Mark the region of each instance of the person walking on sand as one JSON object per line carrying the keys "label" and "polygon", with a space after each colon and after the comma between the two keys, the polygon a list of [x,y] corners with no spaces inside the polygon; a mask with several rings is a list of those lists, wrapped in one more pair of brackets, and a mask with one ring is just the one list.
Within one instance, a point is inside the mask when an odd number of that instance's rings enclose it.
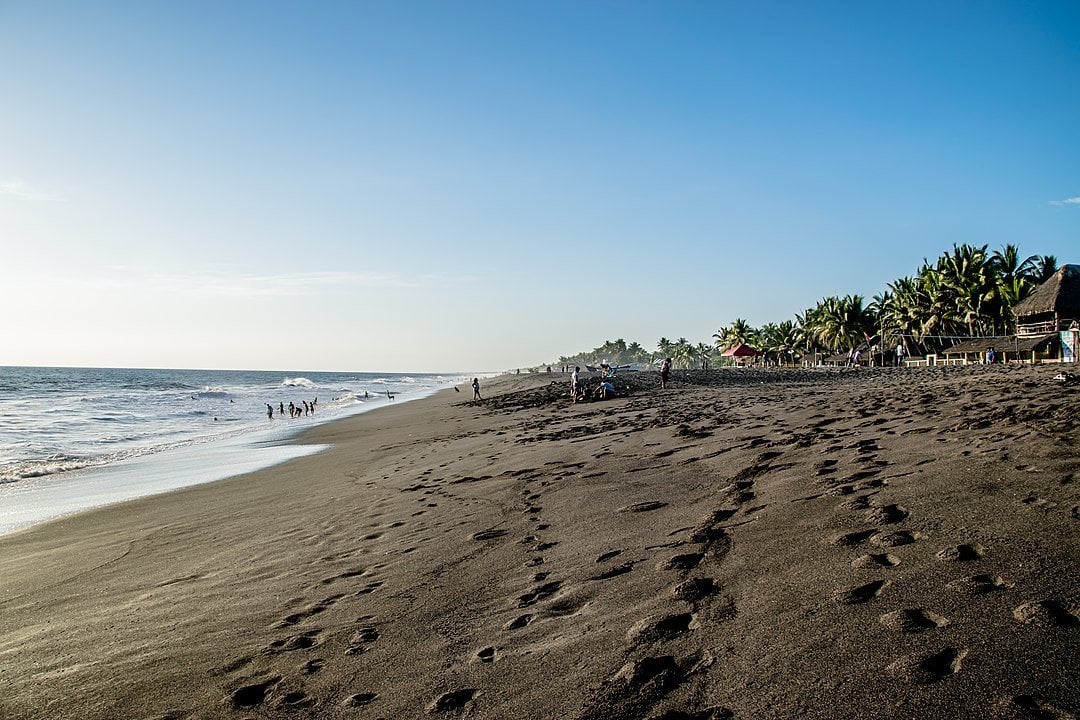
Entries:
{"label": "person walking on sand", "polygon": [[579,379],[580,375],[580,367],[576,365],[571,375],[571,397],[576,400],[578,392]]}
{"label": "person walking on sand", "polygon": [[666,358],[663,362],[660,369],[661,385],[661,389],[666,389],[666,388],[670,375],[672,363],[672,358]]}
{"label": "person walking on sand", "polygon": [[268,419],[273,419],[273,415],[274,411],[273,406],[268,403],[266,404],[268,411]]}
{"label": "person walking on sand", "polygon": [[478,378],[473,378],[472,386],[474,393],[473,400],[482,400],[480,392],[480,386]]}
{"label": "person walking on sand", "polygon": [[903,367],[904,358],[905,354],[905,350],[901,341],[897,345],[895,352],[896,358],[896,367]]}

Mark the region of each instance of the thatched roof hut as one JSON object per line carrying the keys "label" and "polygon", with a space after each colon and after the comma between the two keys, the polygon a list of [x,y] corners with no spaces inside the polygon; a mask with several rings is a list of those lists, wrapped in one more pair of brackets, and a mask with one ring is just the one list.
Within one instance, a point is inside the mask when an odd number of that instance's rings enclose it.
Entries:
{"label": "thatched roof hut", "polygon": [[1040,285],[1026,298],[1013,307],[1013,312],[1017,320],[1017,334],[1023,337],[1036,336],[1068,329],[1071,323],[1080,319],[1080,265],[1067,265],[1062,266],[1050,279]]}

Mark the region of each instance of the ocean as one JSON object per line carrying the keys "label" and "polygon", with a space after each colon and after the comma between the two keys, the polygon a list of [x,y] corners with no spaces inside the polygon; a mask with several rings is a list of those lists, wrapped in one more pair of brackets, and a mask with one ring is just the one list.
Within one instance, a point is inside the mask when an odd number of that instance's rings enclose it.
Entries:
{"label": "ocean", "polygon": [[[79,510],[252,471],[322,449],[317,447],[285,444],[286,440],[314,425],[388,404],[388,391],[401,403],[471,379],[463,374],[342,373],[306,372],[0,367],[0,534]],[[289,403],[302,409],[299,417],[289,417]],[[304,401],[315,411],[302,412]],[[273,418],[268,418],[267,403],[273,407]]]}

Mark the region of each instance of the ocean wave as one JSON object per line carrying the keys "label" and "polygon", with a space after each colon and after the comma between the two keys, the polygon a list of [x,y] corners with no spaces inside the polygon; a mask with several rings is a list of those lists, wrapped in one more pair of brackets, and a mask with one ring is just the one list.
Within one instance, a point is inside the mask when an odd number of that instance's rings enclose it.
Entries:
{"label": "ocean wave", "polygon": [[298,387],[313,388],[317,385],[309,379],[303,377],[289,378],[288,377],[282,380],[281,385],[287,387]]}
{"label": "ocean wave", "polygon": [[128,390],[182,390],[189,391],[198,387],[192,385],[176,381],[159,380],[150,379],[143,381],[132,381],[118,385],[119,389]]}
{"label": "ocean wave", "polygon": [[102,459],[96,459],[65,456],[55,456],[41,459],[17,462],[5,467],[0,467],[0,482],[8,483],[82,469],[108,460]]}

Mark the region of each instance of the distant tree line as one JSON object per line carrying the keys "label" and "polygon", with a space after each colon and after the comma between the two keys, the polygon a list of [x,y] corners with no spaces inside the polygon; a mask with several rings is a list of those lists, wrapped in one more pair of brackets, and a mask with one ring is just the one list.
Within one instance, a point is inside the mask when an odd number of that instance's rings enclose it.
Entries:
{"label": "distant tree line", "polygon": [[881,347],[890,348],[903,341],[909,352],[917,355],[940,351],[962,337],[1011,334],[1016,331],[1012,308],[1057,271],[1058,261],[1053,255],[1033,255],[1022,259],[1018,246],[1009,244],[990,252],[987,246],[956,245],[932,262],[925,260],[915,274],[888,283],[886,290],[867,301],[860,295],[828,296],[790,320],[754,327],[739,317],[713,334],[711,343],[693,343],[685,338],[660,338],[652,352],[635,342],[627,344],[624,339],[610,340],[592,350],[560,358],[558,363],[596,365],[604,361],[615,365],[655,363],[669,356],[678,368],[707,367],[718,362],[723,351],[744,343],[765,353],[768,360],[782,364],[800,362],[805,355],[845,353],[872,339]]}

